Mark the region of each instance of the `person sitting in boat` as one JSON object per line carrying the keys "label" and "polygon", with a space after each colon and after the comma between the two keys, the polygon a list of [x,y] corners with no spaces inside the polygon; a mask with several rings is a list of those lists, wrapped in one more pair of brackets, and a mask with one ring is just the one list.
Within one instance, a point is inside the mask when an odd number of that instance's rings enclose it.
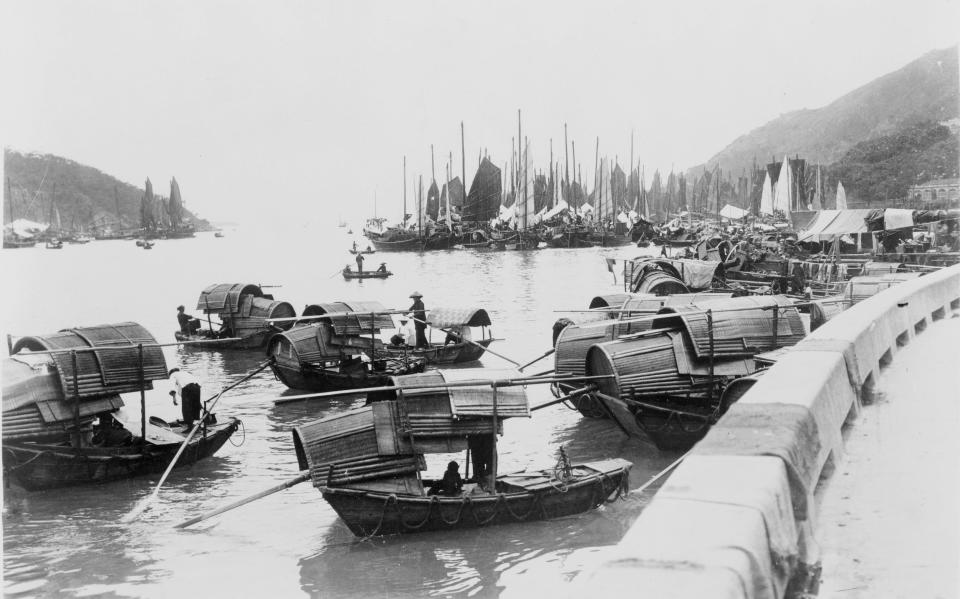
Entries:
{"label": "person sitting in boat", "polygon": [[181,397],[182,422],[188,427],[192,427],[194,421],[200,419],[201,407],[201,387],[197,379],[187,372],[176,367],[169,370],[169,376],[175,385],[175,389],[169,392],[173,399],[173,404],[177,405],[177,395]]}
{"label": "person sitting in boat", "polygon": [[366,248],[367,253],[368,252],[372,252],[373,251],[369,243]]}
{"label": "person sitting in boat", "polygon": [[382,262],[377,270],[378,273],[385,273],[387,272],[387,268],[385,262]]}
{"label": "person sitting in boat", "polygon": [[444,343],[444,346],[451,344],[456,344],[462,342],[467,343],[471,338],[470,326],[462,326],[455,329],[450,329],[447,333]]}
{"label": "person sitting in boat", "polygon": [[191,323],[194,319],[193,315],[185,314],[185,305],[179,305],[177,308],[178,312],[177,317],[181,332],[185,335],[190,335],[192,332],[191,327]]}
{"label": "person sitting in boat", "polygon": [[428,495],[434,495],[455,496],[461,494],[464,482],[459,472],[459,464],[455,461],[450,461],[441,481],[439,481],[428,490]]}
{"label": "person sitting in boat", "polygon": [[410,345],[415,336],[414,330],[411,327],[407,318],[400,318],[400,326],[397,330],[397,333],[392,336],[390,340],[391,344],[398,347],[406,346]]}
{"label": "person sitting in boat", "polygon": [[133,434],[129,431],[117,420],[110,413],[104,413],[99,416],[97,425],[94,427],[93,444],[104,447],[111,447],[128,446],[133,443]]}

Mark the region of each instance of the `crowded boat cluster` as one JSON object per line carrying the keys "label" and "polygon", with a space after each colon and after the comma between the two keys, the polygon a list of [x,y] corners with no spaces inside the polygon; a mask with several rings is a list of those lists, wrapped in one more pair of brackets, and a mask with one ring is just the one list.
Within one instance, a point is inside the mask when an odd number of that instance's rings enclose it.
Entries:
{"label": "crowded boat cluster", "polygon": [[[345,395],[365,398],[365,405],[297,426],[292,431],[297,476],[253,498],[310,480],[355,535],[369,536],[552,518],[587,511],[626,493],[631,463],[616,455],[588,463],[571,462],[562,447],[555,468],[505,473],[498,468],[497,441],[506,418],[533,417],[541,409],[562,403],[630,437],[645,437],[664,450],[687,450],[792,346],[847,307],[886,288],[958,261],[958,210],[846,209],[840,184],[833,209],[825,209],[818,168],[814,193],[801,193],[804,161],[788,158],[763,170],[759,201],[749,208],[721,204],[720,169],[687,187],[683,176],[670,176],[664,193],[657,174],[649,195],[639,165],[627,176],[617,163],[597,156],[592,193],[551,155],[549,173],[535,173],[526,140],[502,171],[483,155],[468,193],[450,171],[441,189],[433,179],[424,202],[421,180],[413,222],[405,204],[401,225],[387,226],[385,218],[369,218],[362,232],[370,242],[349,248],[358,268],[339,271],[346,280],[391,277],[386,265],[364,270],[365,257],[379,251],[463,250],[477,252],[627,246],[649,248],[639,257],[602,255],[609,272],[622,275],[622,290],[598,289],[587,306],[551,306],[567,313],[543,333],[543,354],[525,365],[499,352],[484,305],[428,306],[415,290],[410,307],[389,307],[379,301],[319,298],[301,311],[254,283],[214,283],[199,292],[192,316],[184,305],[178,306],[176,343],[200,350],[262,352],[263,362],[214,396],[201,400],[202,381],[165,360],[162,343],[135,321],[75,328],[11,339],[3,366],[3,463],[7,481],[33,491],[163,472],[152,497],[158,494],[171,469],[210,457],[242,426],[238,418],[214,414],[220,396],[267,369],[295,393],[274,399],[276,405],[319,401]],[[183,418],[172,422],[147,414],[145,394],[155,381],[169,378]],[[426,474],[425,454],[460,455],[466,467],[451,458],[445,473]],[[549,387],[555,399],[531,407],[526,389],[540,384]],[[489,369],[477,363],[487,352],[511,364],[510,369]],[[167,208],[181,224],[179,190],[174,179]],[[182,523],[183,527],[251,500],[245,499]],[[148,180],[144,219],[157,212]],[[122,409],[138,393],[139,417]],[[156,221],[144,231],[160,231]]]}
{"label": "crowded boat cluster", "polygon": [[[3,462],[7,480],[30,491],[162,473],[155,495],[172,469],[212,456],[242,424],[237,418],[214,414],[219,397],[266,369],[297,394],[275,398],[276,405],[321,401],[343,395],[366,396],[365,406],[294,427],[292,460],[300,474],[270,492],[310,480],[355,534],[365,536],[465,527],[561,516],[586,511],[624,494],[631,464],[617,456],[584,464],[572,463],[563,450],[554,469],[503,473],[498,470],[497,443],[505,418],[534,417],[537,410],[562,403],[630,437],[645,437],[664,450],[689,449],[761,375],[804,336],[849,306],[881,290],[957,261],[957,252],[936,252],[937,247],[956,245],[956,214],[885,210],[861,214],[844,211],[819,211],[801,232],[786,221],[740,217],[715,220],[685,212],[660,225],[633,226],[639,245],[657,244],[661,250],[634,257],[604,257],[609,272],[622,275],[622,291],[602,290],[585,306],[553,306],[566,312],[543,336],[544,354],[524,365],[497,351],[490,314],[481,306],[427,306],[420,292],[410,293],[410,307],[392,308],[375,301],[331,300],[308,304],[299,314],[290,302],[274,298],[267,287],[251,283],[215,283],[200,291],[192,314],[179,305],[176,343],[201,350],[263,352],[264,362],[218,394],[201,401],[201,381],[165,361],[161,342],[135,322],[72,328],[11,339],[3,367]],[[145,394],[157,379],[174,382],[173,399],[181,403],[182,419],[172,422],[147,414]],[[427,476],[424,455],[463,453],[465,468],[452,458],[446,472]],[[549,387],[555,399],[531,407],[526,390],[535,384]],[[512,364],[508,370],[483,367],[477,361],[488,352]],[[141,403],[139,418],[122,408],[133,397]],[[370,251],[353,247],[357,259]]]}

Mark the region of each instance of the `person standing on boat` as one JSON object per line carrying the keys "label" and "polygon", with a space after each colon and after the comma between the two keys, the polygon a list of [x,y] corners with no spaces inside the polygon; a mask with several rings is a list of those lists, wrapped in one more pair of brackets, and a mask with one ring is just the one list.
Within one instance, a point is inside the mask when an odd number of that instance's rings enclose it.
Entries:
{"label": "person standing on boat", "polygon": [[363,254],[359,253],[356,256],[356,262],[358,269],[359,273],[362,274],[363,272],[363,263],[364,259]]}
{"label": "person standing on boat", "polygon": [[355,253],[357,250],[357,245],[356,241],[353,241],[352,245],[352,249],[354,250]]}
{"label": "person standing on boat", "polygon": [[192,426],[195,420],[200,419],[201,407],[201,388],[197,379],[187,372],[175,367],[169,371],[169,376],[175,385],[175,389],[169,392],[173,399],[173,404],[177,406],[177,396],[179,395],[181,399],[182,420],[187,427]]}
{"label": "person standing on boat", "polygon": [[426,317],[425,306],[422,300],[423,295],[415,290],[409,297],[415,300],[409,309],[412,313],[416,334],[416,340],[415,347],[420,348],[424,348],[428,347],[428,343],[425,332],[426,330]]}

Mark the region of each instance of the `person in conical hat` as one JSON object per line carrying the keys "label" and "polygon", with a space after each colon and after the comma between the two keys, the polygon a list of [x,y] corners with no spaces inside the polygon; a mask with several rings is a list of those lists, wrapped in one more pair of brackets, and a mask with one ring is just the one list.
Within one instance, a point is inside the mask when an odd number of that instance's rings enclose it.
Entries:
{"label": "person in conical hat", "polygon": [[409,309],[412,313],[416,334],[416,348],[424,348],[428,347],[428,343],[425,332],[426,328],[426,319],[425,306],[422,300],[423,295],[415,290],[409,297],[415,300]]}

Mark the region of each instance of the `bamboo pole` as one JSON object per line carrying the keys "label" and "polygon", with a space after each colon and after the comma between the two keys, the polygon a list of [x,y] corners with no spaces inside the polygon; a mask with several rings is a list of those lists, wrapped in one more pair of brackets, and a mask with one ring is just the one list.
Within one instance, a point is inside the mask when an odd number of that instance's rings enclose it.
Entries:
{"label": "bamboo pole", "polygon": [[282,483],[226,505],[217,508],[200,515],[176,524],[173,528],[184,528],[247,504],[291,487],[311,479],[309,470],[304,470],[297,476]]}
{"label": "bamboo pole", "polygon": [[301,400],[316,399],[350,395],[356,395],[375,392],[402,390],[406,392],[417,391],[424,391],[454,388],[488,386],[496,383],[499,387],[516,386],[523,386],[535,384],[546,384],[607,379],[616,377],[613,375],[598,375],[588,376],[566,375],[557,375],[550,377],[522,377],[496,380],[490,379],[481,379],[470,381],[457,381],[438,384],[424,384],[413,387],[382,386],[305,394],[292,396],[280,397],[274,400],[275,405],[290,403]]}
{"label": "bamboo pole", "polygon": [[521,371],[544,358],[545,358],[555,353],[556,349],[554,348],[544,353],[540,356],[518,368]]}
{"label": "bamboo pole", "polygon": [[138,349],[138,366],[139,374],[140,396],[141,418],[141,444],[146,445],[146,424],[147,418],[146,411],[145,388],[144,362],[143,357],[143,344],[139,344]]}
{"label": "bamboo pole", "polygon": [[[76,352],[82,353],[87,352],[105,351],[108,350],[134,349],[138,346],[128,344],[122,345],[114,345],[91,347],[81,347],[52,350],[30,351],[30,355],[57,354]],[[221,343],[227,341],[238,341],[243,339],[238,337],[220,339],[191,341],[180,341],[171,343],[157,344],[155,343],[143,344],[146,348],[157,348],[179,346],[212,344]]]}
{"label": "bamboo pole", "polygon": [[120,520],[124,522],[131,522],[150,506],[153,501],[159,496],[160,489],[189,443],[214,408],[221,397],[228,391],[251,378],[269,366],[270,362],[266,361],[253,371],[225,388],[215,395],[212,399],[205,402],[203,411],[180,446],[177,452],[171,460],[154,490],[150,495],[140,502],[127,514]]}

